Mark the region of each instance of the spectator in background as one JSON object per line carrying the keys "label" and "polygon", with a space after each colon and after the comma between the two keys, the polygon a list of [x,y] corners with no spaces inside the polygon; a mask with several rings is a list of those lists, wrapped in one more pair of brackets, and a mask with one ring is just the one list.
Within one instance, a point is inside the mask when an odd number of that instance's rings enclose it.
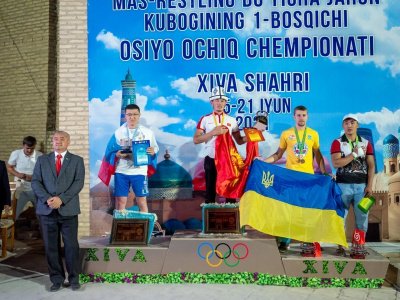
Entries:
{"label": "spectator in background", "polygon": [[23,140],[22,145],[22,149],[19,149],[12,152],[9,158],[7,165],[7,169],[9,173],[13,175],[16,183],[16,188],[15,195],[18,200],[16,210],[16,220],[22,212],[26,204],[30,201],[35,207],[36,200],[31,187],[31,183],[34,167],[38,157],[43,154],[39,151],[35,150],[37,142],[35,137],[31,136],[26,136]]}

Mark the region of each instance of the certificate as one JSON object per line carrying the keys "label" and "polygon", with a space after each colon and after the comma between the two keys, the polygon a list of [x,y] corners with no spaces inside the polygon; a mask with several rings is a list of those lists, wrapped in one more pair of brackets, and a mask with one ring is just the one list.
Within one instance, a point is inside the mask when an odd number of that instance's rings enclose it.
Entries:
{"label": "certificate", "polygon": [[247,138],[247,141],[256,142],[263,141],[265,140],[263,135],[261,131],[255,128],[244,128],[244,131]]}
{"label": "certificate", "polygon": [[132,152],[134,165],[137,166],[148,165],[150,162],[150,156],[146,151],[149,146],[150,148],[150,141],[148,140],[144,140],[140,141],[133,141],[132,144]]}

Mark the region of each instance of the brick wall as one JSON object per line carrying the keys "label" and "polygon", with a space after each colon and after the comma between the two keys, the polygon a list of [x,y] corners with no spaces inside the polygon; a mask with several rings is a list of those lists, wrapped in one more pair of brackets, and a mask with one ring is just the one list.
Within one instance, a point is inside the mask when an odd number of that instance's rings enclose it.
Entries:
{"label": "brick wall", "polygon": [[51,25],[56,17],[53,1],[46,0],[28,1],[22,1],[2,0],[0,7],[0,103],[1,110],[0,127],[0,159],[7,160],[11,151],[21,147],[23,137],[27,135],[34,135],[45,150],[45,142],[47,138],[47,124],[52,122],[53,128],[55,124],[55,115],[48,113],[49,96],[55,98],[55,64],[49,66],[49,61],[55,61],[56,57],[54,49],[55,36],[50,34]]}
{"label": "brick wall", "polygon": [[58,113],[57,127],[70,133],[71,139],[70,151],[81,156],[85,159],[86,172],[85,185],[83,190],[80,195],[81,203],[81,214],[79,218],[79,235],[89,235],[90,231],[90,212],[89,189],[89,154],[88,121],[89,116],[88,107],[88,87],[87,42],[87,0],[61,0],[58,6],[58,99],[57,115]]}

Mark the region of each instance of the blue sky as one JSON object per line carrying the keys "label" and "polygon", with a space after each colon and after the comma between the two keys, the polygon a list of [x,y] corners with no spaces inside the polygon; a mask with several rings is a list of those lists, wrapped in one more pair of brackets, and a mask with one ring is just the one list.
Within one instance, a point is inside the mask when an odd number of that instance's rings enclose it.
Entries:
{"label": "blue sky", "polygon": [[[245,13],[246,27],[239,31],[177,32],[143,33],[143,12],[150,13],[151,9],[144,11],[112,12],[110,1],[89,1],[88,14],[90,130],[91,164],[91,185],[95,184],[98,167],[108,139],[119,125],[119,115],[121,96],[121,82],[129,69],[136,81],[137,102],[143,109],[142,123],[153,129],[162,148],[170,151],[172,158],[189,170],[202,155],[202,146],[193,146],[192,139],[196,124],[201,116],[210,112],[211,107],[208,101],[209,93],[197,93],[198,83],[196,73],[235,73],[238,79],[239,92],[228,95],[234,103],[241,97],[245,99],[259,99],[263,97],[292,97],[292,108],[301,104],[308,106],[310,116],[308,125],[318,131],[320,135],[322,153],[329,158],[330,142],[340,134],[342,116],[348,113],[357,113],[361,126],[372,129],[377,153],[378,169],[382,171],[382,140],[389,134],[396,135],[400,122],[400,11],[396,0],[387,0],[376,6],[348,6],[350,27],[346,28],[273,30],[266,25],[258,30],[254,30],[253,15],[257,12],[268,12],[272,9],[268,3],[261,8],[240,9]],[[323,58],[259,59],[247,59],[243,53],[243,41],[249,37],[269,36],[294,37],[323,35],[373,35],[375,42],[375,55],[370,57]],[[178,52],[172,61],[120,61],[119,44],[122,39],[173,39],[177,50],[183,38],[195,39],[201,37],[234,37],[240,42],[240,60],[182,60]],[[248,72],[310,72],[311,92],[282,94],[246,93],[243,89],[243,75]],[[267,156],[277,149],[280,131],[293,125],[292,114],[270,114],[270,131],[265,133],[266,141],[260,145],[262,155]],[[308,9],[317,10],[324,9],[323,5],[317,7],[297,7],[290,9]],[[190,10],[169,10],[170,13],[186,13]],[[236,115],[236,111],[232,111],[231,115]]]}

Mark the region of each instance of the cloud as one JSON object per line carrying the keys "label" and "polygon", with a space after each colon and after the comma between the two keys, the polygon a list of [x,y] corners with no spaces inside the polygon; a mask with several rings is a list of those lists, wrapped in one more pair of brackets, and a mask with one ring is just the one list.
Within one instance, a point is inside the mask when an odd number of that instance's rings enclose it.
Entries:
{"label": "cloud", "polygon": [[156,103],[162,106],[166,106],[168,103],[167,99],[164,97],[159,97],[154,100],[155,102]]}
{"label": "cloud", "polygon": [[96,41],[98,41],[102,42],[105,46],[106,49],[115,50],[119,51],[120,50],[120,46],[121,40],[112,33],[103,29],[96,37]]}
{"label": "cloud", "polygon": [[164,127],[166,127],[172,124],[176,124],[181,122],[181,118],[170,117],[165,113],[161,111],[150,110],[148,111],[145,110],[142,115],[141,122],[144,125],[149,127],[154,130],[155,129],[160,129]]}
{"label": "cloud", "polygon": [[175,106],[179,104],[179,103],[178,99],[175,96],[165,97],[162,96],[155,99],[154,102],[162,106],[165,106],[170,105]]}
{"label": "cloud", "polygon": [[355,113],[359,119],[359,124],[374,124],[379,134],[379,139],[375,144],[379,150],[383,145],[383,140],[387,135],[391,134],[396,135],[397,132],[400,125],[400,109],[395,111],[391,111],[384,107],[379,111],[373,111],[362,113]]}
{"label": "cloud", "polygon": [[171,86],[172,88],[177,90],[182,94],[189,98],[201,100],[207,102],[209,101],[209,97],[208,93],[203,92],[199,93],[197,92],[199,84],[198,79],[197,77],[189,77],[191,78],[183,79],[185,78],[180,78],[171,82]]}
{"label": "cloud", "polygon": [[144,87],[143,85],[143,90],[147,92],[149,94],[154,94],[158,92],[158,88],[156,87],[152,87],[149,85],[145,85]]}
{"label": "cloud", "polygon": [[[105,135],[108,139],[119,126],[122,94],[122,90],[114,90],[110,96],[103,101],[98,98],[93,98],[89,103],[89,112],[90,134],[93,139],[103,138]],[[136,103],[141,109],[142,114],[141,123],[153,128],[161,128],[173,124],[179,123],[181,119],[170,117],[166,114],[160,111],[146,110],[146,107],[148,100],[147,96],[136,94]]]}
{"label": "cloud", "polygon": [[190,119],[184,124],[184,128],[187,129],[194,129],[196,127],[197,123],[195,120],[191,119]]}
{"label": "cloud", "polygon": [[89,103],[89,114],[90,132],[91,138],[96,139],[102,138],[105,135],[110,135],[109,132],[114,132],[119,125],[122,95],[122,91],[113,90],[111,95],[103,101],[98,98],[93,98]]}

